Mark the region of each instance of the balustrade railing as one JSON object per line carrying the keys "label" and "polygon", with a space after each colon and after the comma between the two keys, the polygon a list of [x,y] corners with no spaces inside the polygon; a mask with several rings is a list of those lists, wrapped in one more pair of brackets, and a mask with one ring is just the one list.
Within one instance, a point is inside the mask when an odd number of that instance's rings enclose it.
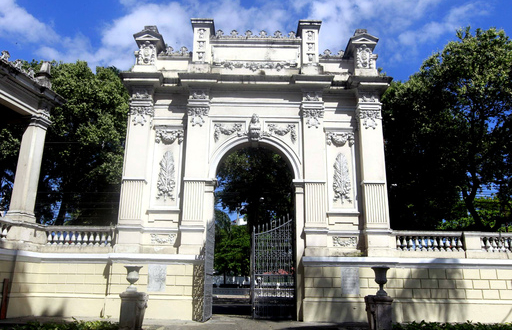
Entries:
{"label": "balustrade railing", "polygon": [[480,237],[481,250],[488,252],[512,252],[512,233],[481,233]]}
{"label": "balustrade railing", "polygon": [[112,247],[115,243],[116,228],[112,226],[47,226],[35,223],[31,223],[3,218],[0,218],[0,241],[5,241],[4,246],[11,246],[20,242],[20,232],[24,230],[34,231],[28,236],[36,238],[32,243],[52,247],[53,252],[55,246],[61,246],[65,249],[68,247],[83,247],[87,246],[96,247]]}
{"label": "balustrade railing", "polygon": [[396,249],[400,251],[414,251],[437,252],[462,252],[466,250],[462,232],[432,232],[410,231],[394,231],[393,233],[396,238]]}
{"label": "balustrade railing", "polygon": [[47,226],[45,228],[47,239],[47,245],[79,246],[112,246],[114,234],[114,227],[89,227],[81,226],[83,227],[57,226]]}

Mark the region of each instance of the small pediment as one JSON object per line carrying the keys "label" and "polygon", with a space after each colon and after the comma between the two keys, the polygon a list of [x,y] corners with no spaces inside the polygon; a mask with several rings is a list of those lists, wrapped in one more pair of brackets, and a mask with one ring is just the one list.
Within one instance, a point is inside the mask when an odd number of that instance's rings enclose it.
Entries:
{"label": "small pediment", "polygon": [[158,31],[157,26],[146,26],[143,30],[133,35],[136,42],[139,47],[147,42],[153,43],[159,52],[165,49],[165,43],[162,35]]}
{"label": "small pediment", "polygon": [[358,29],[350,39],[348,43],[345,51],[344,58],[349,58],[353,56],[355,49],[363,45],[372,50],[374,49],[379,39],[376,37],[370,34],[364,29]]}

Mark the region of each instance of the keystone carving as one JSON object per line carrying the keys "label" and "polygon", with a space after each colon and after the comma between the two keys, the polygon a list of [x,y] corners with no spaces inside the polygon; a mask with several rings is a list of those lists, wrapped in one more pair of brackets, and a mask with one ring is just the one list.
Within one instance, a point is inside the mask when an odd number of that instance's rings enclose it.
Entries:
{"label": "keystone carving", "polygon": [[250,141],[258,141],[261,139],[262,135],[261,125],[259,120],[259,116],[257,114],[253,114],[251,120],[249,127],[249,131],[248,134]]}

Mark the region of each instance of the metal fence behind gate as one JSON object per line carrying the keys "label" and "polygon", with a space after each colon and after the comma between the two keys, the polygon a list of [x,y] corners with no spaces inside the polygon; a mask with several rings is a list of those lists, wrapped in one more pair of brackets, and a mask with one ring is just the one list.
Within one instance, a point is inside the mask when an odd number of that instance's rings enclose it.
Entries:
{"label": "metal fence behind gate", "polygon": [[284,218],[264,225],[253,228],[252,239],[252,249],[251,262],[252,266],[251,287],[251,295],[254,318],[277,319],[294,319],[296,314],[295,301],[294,236],[293,220]]}

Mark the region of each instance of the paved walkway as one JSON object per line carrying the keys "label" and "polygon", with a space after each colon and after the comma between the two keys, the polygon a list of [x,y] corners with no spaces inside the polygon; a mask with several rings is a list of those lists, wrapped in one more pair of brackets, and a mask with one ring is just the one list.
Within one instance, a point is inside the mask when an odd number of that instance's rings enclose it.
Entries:
{"label": "paved walkway", "polygon": [[[275,330],[311,330],[315,329],[328,330],[367,330],[368,326],[364,323],[346,323],[342,324],[326,323],[308,323],[293,321],[252,320],[249,316],[214,314],[209,321],[202,323],[192,321],[170,320],[144,319],[143,330],[205,330]],[[69,318],[47,317],[25,317],[20,318],[0,320],[0,329],[10,329],[17,324],[24,324],[31,321],[38,321],[43,323],[52,322],[73,321]],[[98,319],[82,319],[88,321]]]}
{"label": "paved walkway", "polygon": [[152,320],[145,320],[143,328],[146,330],[179,330],[183,329],[206,330],[268,330],[272,329],[291,330],[299,329],[304,330],[320,329],[325,330],[364,330],[368,329],[367,324],[363,323],[342,324],[326,323],[308,323],[293,321],[280,321],[258,320],[253,320],[248,316],[246,317],[238,315],[228,315],[214,314],[210,320],[204,323],[188,321],[172,321]]}

